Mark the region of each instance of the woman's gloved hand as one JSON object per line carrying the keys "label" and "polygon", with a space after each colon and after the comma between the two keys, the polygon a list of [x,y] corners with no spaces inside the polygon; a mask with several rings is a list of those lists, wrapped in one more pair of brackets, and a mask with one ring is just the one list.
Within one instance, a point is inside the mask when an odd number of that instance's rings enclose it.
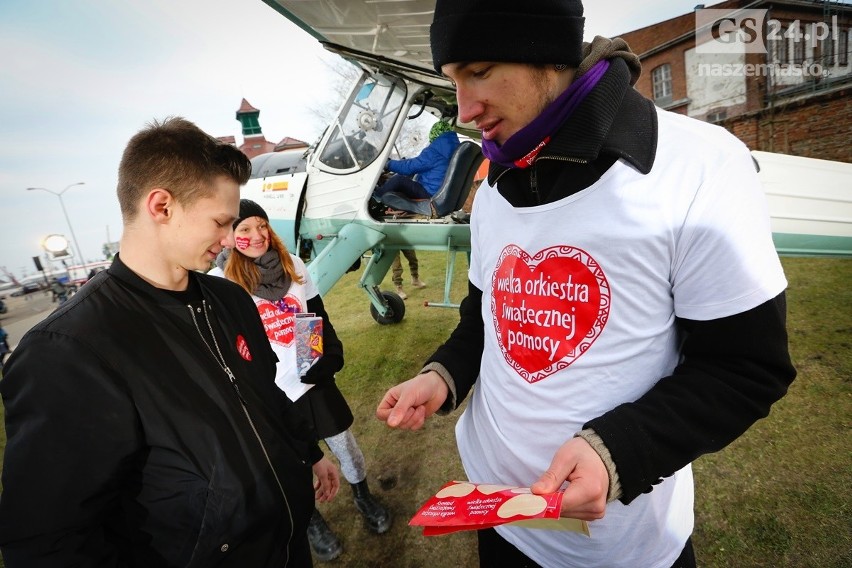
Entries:
{"label": "woman's gloved hand", "polygon": [[309,384],[326,384],[333,383],[335,373],[341,369],[343,365],[342,357],[334,355],[322,355],[317,361],[300,379],[302,383]]}

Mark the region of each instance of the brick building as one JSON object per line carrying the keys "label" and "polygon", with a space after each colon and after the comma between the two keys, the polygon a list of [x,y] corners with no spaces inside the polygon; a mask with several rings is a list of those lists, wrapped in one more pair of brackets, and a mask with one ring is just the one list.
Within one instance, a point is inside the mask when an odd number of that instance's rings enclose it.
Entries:
{"label": "brick building", "polygon": [[735,134],[752,149],[847,162],[852,162],[852,62],[850,58],[850,28],[852,24],[852,4],[836,0],[816,1],[794,0],[730,0],[709,6],[698,5],[693,12],[620,35],[640,57],[644,71],[635,87],[662,108],[719,124]]}
{"label": "brick building", "polygon": [[[294,138],[286,137],[276,144],[267,140],[263,134],[259,120],[260,111],[252,106],[247,100],[243,98],[240,106],[236,113],[236,118],[242,125],[243,144],[237,147],[251,159],[260,154],[290,150],[308,149],[308,144]],[[234,136],[222,136],[217,139],[236,147],[236,140]]]}

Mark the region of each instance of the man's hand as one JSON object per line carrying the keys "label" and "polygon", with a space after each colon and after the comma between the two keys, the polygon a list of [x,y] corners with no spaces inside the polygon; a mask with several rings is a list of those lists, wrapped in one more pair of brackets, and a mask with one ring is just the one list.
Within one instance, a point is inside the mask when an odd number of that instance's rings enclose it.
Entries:
{"label": "man's hand", "polygon": [[340,485],[339,470],[328,458],[324,457],[312,466],[315,477],[314,487],[316,500],[320,502],[328,502],[332,500],[338,492]]}
{"label": "man's hand", "polygon": [[590,521],[602,518],[605,514],[607,494],[609,486],[609,477],[606,467],[596,451],[583,438],[572,438],[558,449],[547,471],[530,487],[533,494],[551,493],[557,491],[566,479],[569,483],[562,500],[561,516]]}
{"label": "man's hand", "polygon": [[446,400],[449,390],[447,384],[436,371],[428,371],[392,388],[385,394],[376,411],[376,417],[380,420],[386,422],[389,427],[416,430],[422,427],[426,419],[437,411]]}

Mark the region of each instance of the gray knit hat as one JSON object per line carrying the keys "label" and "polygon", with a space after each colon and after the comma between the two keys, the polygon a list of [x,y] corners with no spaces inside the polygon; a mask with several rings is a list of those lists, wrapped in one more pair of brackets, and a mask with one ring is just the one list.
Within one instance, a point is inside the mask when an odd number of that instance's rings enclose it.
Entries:
{"label": "gray knit hat", "polygon": [[449,63],[486,61],[497,62],[560,64],[576,67],[581,63],[584,23],[582,2],[578,0],[533,0],[525,2],[514,0],[437,0],[430,35],[434,68],[440,73],[443,65]]}
{"label": "gray knit hat", "polygon": [[264,209],[260,205],[253,201],[248,199],[240,199],[239,216],[233,223],[233,228],[236,228],[239,223],[250,217],[260,217],[267,221],[269,220],[268,216]]}

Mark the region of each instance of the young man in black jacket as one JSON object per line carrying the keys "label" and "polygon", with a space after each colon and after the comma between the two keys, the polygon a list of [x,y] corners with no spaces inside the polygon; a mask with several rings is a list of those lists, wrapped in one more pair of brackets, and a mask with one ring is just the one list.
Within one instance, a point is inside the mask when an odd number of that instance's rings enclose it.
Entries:
{"label": "young man in black jacket", "polygon": [[[473,210],[469,295],[461,304],[459,325],[418,376],[389,390],[376,412],[391,427],[418,429],[431,413],[455,409],[473,388],[473,395],[455,430],[467,477],[478,482],[530,486],[534,493],[554,492],[566,484],[561,515],[590,521],[591,535],[506,527],[479,532],[480,565],[579,567],[694,567],[690,535],[693,527],[691,462],[700,455],[723,448],[769,411],[795,377],[787,349],[783,271],[772,243],[764,197],[748,149],[723,129],[658,109],[631,87],[639,73],[638,61],[623,41],[599,38],[583,46],[582,3],[576,0],[461,2],[438,0],[431,32],[434,67],[456,83],[460,122],[474,122],[483,134],[483,151],[491,162],[487,183],[479,188]],[[511,30],[512,37],[488,42],[472,31]]]}
{"label": "young man in black jacket", "polygon": [[306,529],[316,498],[326,502],[339,488],[338,470],[322,455],[313,432],[274,383],[276,360],[250,296],[232,282],[195,272],[206,269],[224,246],[233,246],[232,223],[238,214],[239,188],[249,177],[251,164],[241,152],[214,139],[184,119],[174,118],[144,128],[129,141],[119,168],[118,195],[125,227],[119,253],[110,268],[92,278],[74,297],[26,334],[7,364],[0,387],[5,407],[7,441],[0,502],[0,545],[7,567],[89,566],[168,567],[178,566],[311,567]]}

